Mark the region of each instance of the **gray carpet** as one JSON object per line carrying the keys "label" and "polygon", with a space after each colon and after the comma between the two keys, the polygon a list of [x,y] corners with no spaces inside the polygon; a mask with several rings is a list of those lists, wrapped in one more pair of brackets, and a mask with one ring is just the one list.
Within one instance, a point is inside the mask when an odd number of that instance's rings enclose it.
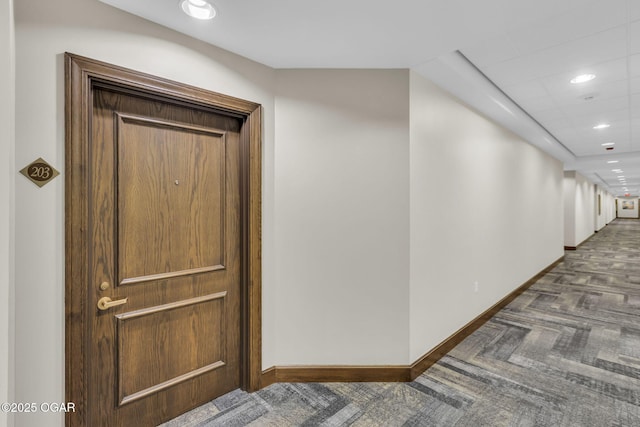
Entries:
{"label": "gray carpet", "polygon": [[256,393],[232,392],[167,423],[164,427],[256,426],[546,426],[605,427],[640,426],[640,220],[619,220],[613,222],[576,250],[566,252],[565,260],[413,382],[409,383],[379,383],[275,384]]}

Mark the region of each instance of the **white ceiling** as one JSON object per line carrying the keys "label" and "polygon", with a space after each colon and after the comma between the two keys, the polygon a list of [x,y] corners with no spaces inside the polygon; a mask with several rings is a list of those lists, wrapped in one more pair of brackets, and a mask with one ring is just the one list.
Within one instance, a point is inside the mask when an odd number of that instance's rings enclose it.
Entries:
{"label": "white ceiling", "polygon": [[[616,195],[627,193],[640,194],[640,0],[404,0],[394,3],[377,0],[213,0],[219,15],[212,21],[197,21],[181,13],[178,0],[99,0],[108,4],[275,68],[410,68],[436,82],[471,105],[565,162],[565,169],[575,169]],[[596,79],[580,85],[571,85],[568,80],[583,72],[596,74]],[[621,168],[627,180],[626,186],[620,184],[615,168]],[[609,129],[594,130],[593,126],[602,122],[610,123]],[[604,151],[603,142],[615,142],[614,151]]]}

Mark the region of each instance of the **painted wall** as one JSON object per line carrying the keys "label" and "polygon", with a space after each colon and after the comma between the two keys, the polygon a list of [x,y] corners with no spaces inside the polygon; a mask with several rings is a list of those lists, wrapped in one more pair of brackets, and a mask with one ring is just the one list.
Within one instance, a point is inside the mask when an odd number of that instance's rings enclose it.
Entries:
{"label": "painted wall", "polygon": [[576,247],[590,237],[596,230],[596,196],[595,185],[589,181],[582,175],[574,171],[564,171],[564,177],[565,217],[565,246]]}
{"label": "painted wall", "polygon": [[607,209],[608,217],[608,224],[616,218],[616,201],[615,196],[611,195],[613,194],[608,193],[607,195],[608,201],[608,211]]}
{"label": "painted wall", "polygon": [[[621,197],[617,199],[617,217],[622,218],[639,218],[639,204],[640,200],[636,197]],[[629,209],[624,209],[625,205]]]}
{"label": "painted wall", "polygon": [[576,238],[575,218],[576,212],[576,203],[575,205],[576,190],[575,171],[564,171],[563,176],[563,190],[564,198],[563,196],[564,212],[564,246],[573,247],[578,246],[575,244]]}
{"label": "painted wall", "polygon": [[[16,93],[16,165],[19,169],[41,156],[64,173],[64,80],[63,53],[67,51],[260,103],[264,106],[264,202],[263,206],[264,272],[264,362],[268,367],[275,363],[273,345],[273,258],[273,140],[273,98],[274,70],[112,8],[97,1],[75,0],[57,0],[53,2],[16,2],[16,64],[17,70]],[[40,189],[22,176],[17,176],[15,184],[16,200],[15,248],[16,329],[16,400],[32,402],[60,402],[64,396],[64,181],[63,175]],[[54,426],[63,424],[62,415],[38,413],[16,417],[16,426]]]}
{"label": "painted wall", "polygon": [[599,231],[615,218],[615,199],[612,195],[596,185],[595,188],[595,230]]}
{"label": "painted wall", "polygon": [[276,304],[277,360],[281,365],[300,364],[408,364],[409,178],[409,76],[407,70],[279,70],[277,76],[275,133],[277,137],[275,178],[277,215],[275,223],[276,247]]}
{"label": "painted wall", "polygon": [[[14,337],[13,324],[13,282],[12,278],[13,270],[13,215],[14,147],[14,46],[13,0],[0,0],[0,59],[0,116],[0,154],[0,200],[4,201],[0,206],[0,403],[13,401],[13,341]],[[10,426],[9,414],[0,411],[0,427]]]}
{"label": "painted wall", "polygon": [[468,108],[424,78],[411,72],[411,127],[410,144],[411,186],[410,349],[410,360],[417,359],[502,298],[563,255],[563,205],[562,164],[509,132]]}

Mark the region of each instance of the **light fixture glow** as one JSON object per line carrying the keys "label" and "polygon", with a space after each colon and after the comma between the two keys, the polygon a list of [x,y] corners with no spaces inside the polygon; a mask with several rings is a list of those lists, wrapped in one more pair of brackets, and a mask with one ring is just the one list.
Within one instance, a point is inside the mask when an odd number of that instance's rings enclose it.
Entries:
{"label": "light fixture glow", "polygon": [[606,163],[612,164],[619,163],[619,161],[617,160],[611,160]]}
{"label": "light fixture glow", "polygon": [[216,10],[213,5],[208,2],[204,0],[181,0],[181,7],[184,13],[194,18],[202,20],[206,20],[213,19],[217,14]]}
{"label": "light fixture glow", "polygon": [[605,123],[601,123],[593,127],[593,129],[599,130],[600,129],[604,129],[610,127],[610,124]]}
{"label": "light fixture glow", "polygon": [[583,74],[577,76],[569,81],[573,84],[578,84],[587,82],[592,80],[595,79],[596,75],[592,74]]}
{"label": "light fixture glow", "polygon": [[601,144],[601,145],[605,147],[610,146],[612,146],[616,144],[613,142],[609,142]]}

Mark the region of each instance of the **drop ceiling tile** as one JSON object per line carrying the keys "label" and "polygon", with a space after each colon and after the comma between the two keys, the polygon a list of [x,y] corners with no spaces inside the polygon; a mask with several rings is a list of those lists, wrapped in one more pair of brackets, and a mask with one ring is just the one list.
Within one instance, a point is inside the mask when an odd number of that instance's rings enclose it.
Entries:
{"label": "drop ceiling tile", "polygon": [[631,131],[631,146],[632,150],[636,151],[640,151],[640,123],[637,122],[633,124]]}
{"label": "drop ceiling tile", "polygon": [[[627,105],[625,108],[613,111],[599,111],[593,114],[569,117],[576,128],[580,129],[582,128],[587,129],[592,132],[597,132],[604,134],[614,131],[617,126],[627,126],[628,124],[629,112]],[[601,129],[593,129],[593,127],[601,123],[607,123],[611,125],[609,128]]]}
{"label": "drop ceiling tile", "polygon": [[638,20],[640,20],[640,2],[636,1],[629,1],[628,4],[628,13],[630,22]]}
{"label": "drop ceiling tile", "polygon": [[583,101],[580,103],[573,103],[566,105],[559,105],[559,108],[565,116],[576,117],[586,116],[593,117],[600,115],[602,111],[614,111],[627,109],[629,105],[629,97],[625,95],[626,96],[604,99],[595,99],[591,101]]}
{"label": "drop ceiling tile", "polygon": [[588,66],[615,60],[626,56],[626,28],[619,27],[598,34],[569,42],[511,60],[481,68],[491,79],[499,85],[513,85],[538,78],[564,73],[568,70],[576,70]]}
{"label": "drop ceiling tile", "polygon": [[[589,104],[604,105],[599,103],[606,102],[617,102],[619,106],[624,101],[619,98],[628,98],[628,85],[626,81],[622,81],[615,84],[605,85],[596,89],[594,92],[587,92],[578,94],[565,92],[563,93],[553,93],[551,97],[556,105],[564,109],[572,107],[583,109],[594,108]],[[610,101],[615,99],[619,101]]]}
{"label": "drop ceiling tile", "polygon": [[630,91],[632,94],[639,93],[640,93],[640,75],[639,77],[635,77],[630,79]]}
{"label": "drop ceiling tile", "polygon": [[580,136],[573,128],[567,127],[559,129],[554,129],[551,127],[544,127],[559,141],[565,146],[575,153],[574,149],[578,142],[581,142]]}
{"label": "drop ceiling tile", "polygon": [[[637,93],[630,96],[630,101],[631,117],[640,119],[640,93]],[[640,120],[638,120],[639,125],[640,124]]]}
{"label": "drop ceiling tile", "polygon": [[[640,19],[639,21],[633,22],[629,24],[629,53],[632,54],[640,53]],[[634,3],[640,3],[636,0],[631,2]]]}
{"label": "drop ceiling tile", "polygon": [[609,0],[605,2],[593,2],[549,18],[530,26],[514,31],[509,34],[512,42],[519,51],[524,55],[555,46],[574,40],[585,37],[623,25],[627,25],[627,0]]}
{"label": "drop ceiling tile", "polygon": [[629,61],[629,73],[631,78],[638,77],[640,77],[640,54],[633,54],[635,55],[630,55],[628,59]]}
{"label": "drop ceiling tile", "polygon": [[529,113],[535,116],[541,115],[540,113],[546,114],[546,116],[550,116],[555,117],[562,114],[558,109],[552,98],[545,96],[541,96],[536,98],[521,99],[517,99],[513,98],[516,103],[523,109]]}
{"label": "drop ceiling tile", "polygon": [[549,130],[551,128],[556,129],[561,128],[572,127],[571,123],[567,120],[562,111],[555,107],[550,109],[542,110],[535,111],[527,110],[534,119],[540,123]]}
{"label": "drop ceiling tile", "polygon": [[502,90],[506,93],[511,97],[518,100],[529,99],[533,99],[538,98],[542,96],[547,96],[548,94],[544,86],[538,80],[533,80],[517,84],[502,87]]}
{"label": "drop ceiling tile", "polygon": [[[613,60],[586,66],[579,66],[575,68],[567,68],[560,73],[544,77],[541,80],[544,86],[551,94],[568,92],[577,95],[599,92],[603,92],[599,88],[606,84],[617,83],[624,86],[626,92],[626,80],[628,76],[627,61],[625,57],[621,57]],[[582,74],[596,74],[595,80],[580,84],[574,84],[570,83],[570,79]]]}
{"label": "drop ceiling tile", "polygon": [[528,24],[545,19],[549,19],[556,15],[563,14],[567,12],[591,3],[599,0],[565,0],[561,1],[553,0],[538,0],[533,2],[506,0],[502,0],[501,7],[496,11],[507,18],[504,22],[504,26],[512,30],[522,27],[524,18],[520,18],[520,23],[516,22],[508,17],[530,17]]}
{"label": "drop ceiling tile", "polygon": [[614,142],[616,149],[620,148],[623,145],[628,142],[630,132],[628,127],[615,132],[611,132],[607,134],[596,134],[580,128],[576,133],[577,136],[575,140],[578,143],[585,146],[592,146],[605,151],[601,144]]}
{"label": "drop ceiling tile", "polygon": [[505,34],[499,36],[483,42],[477,45],[471,46],[460,50],[462,54],[478,67],[499,63],[511,59],[515,58],[520,55],[520,54]]}

